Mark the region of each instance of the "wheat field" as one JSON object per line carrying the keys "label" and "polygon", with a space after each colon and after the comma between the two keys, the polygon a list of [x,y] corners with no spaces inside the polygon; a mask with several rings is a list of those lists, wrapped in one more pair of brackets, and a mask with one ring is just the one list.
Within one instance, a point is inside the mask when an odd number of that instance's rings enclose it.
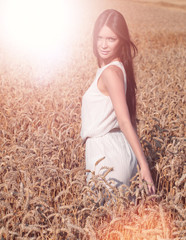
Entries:
{"label": "wheat field", "polygon": [[[185,144],[185,96],[186,56],[186,12],[184,7],[168,6],[157,1],[103,0],[88,1],[80,0],[78,4],[82,4],[83,13],[81,17],[82,24],[76,40],[72,41],[70,46],[72,53],[66,62],[57,67],[52,74],[40,76],[33,71],[28,61],[23,60],[0,47],[0,196],[0,240],[19,239],[56,240],[60,239],[79,240],[184,240],[186,236],[186,218],[185,199],[186,187]],[[129,26],[131,37],[138,49],[138,54],[134,60],[134,66],[137,84],[137,107],[138,133],[153,176],[156,187],[156,194],[152,196],[147,195],[147,187],[145,183],[139,188],[139,176],[131,181],[131,186],[123,193],[122,188],[114,188],[106,181],[105,176],[93,176],[90,182],[86,182],[84,147],[80,138],[81,118],[81,97],[91,83],[96,72],[97,64],[92,52],[92,38],[91,33],[94,21],[102,10],[113,7],[123,13]],[[50,65],[45,71],[50,74]]]}

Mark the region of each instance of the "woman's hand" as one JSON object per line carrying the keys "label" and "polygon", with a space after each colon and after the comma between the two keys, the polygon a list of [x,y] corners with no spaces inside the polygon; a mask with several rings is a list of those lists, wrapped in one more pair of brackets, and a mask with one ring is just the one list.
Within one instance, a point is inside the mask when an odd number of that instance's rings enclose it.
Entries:
{"label": "woman's hand", "polygon": [[149,195],[154,194],[155,194],[155,187],[150,171],[148,166],[141,168],[140,173],[140,178],[142,182],[142,180],[146,181],[148,188],[148,193]]}

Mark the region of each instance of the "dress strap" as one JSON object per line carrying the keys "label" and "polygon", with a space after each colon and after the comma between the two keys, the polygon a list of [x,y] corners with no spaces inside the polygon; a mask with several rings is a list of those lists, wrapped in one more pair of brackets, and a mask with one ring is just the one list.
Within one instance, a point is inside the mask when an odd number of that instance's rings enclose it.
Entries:
{"label": "dress strap", "polygon": [[123,72],[124,80],[125,87],[125,91],[126,93],[127,85],[126,72],[124,68],[123,63],[119,61],[114,61],[112,62],[111,62],[108,64],[98,69],[98,72],[96,78],[96,85],[97,83],[97,82],[101,75],[104,70],[108,67],[112,65],[118,66],[122,71]]}

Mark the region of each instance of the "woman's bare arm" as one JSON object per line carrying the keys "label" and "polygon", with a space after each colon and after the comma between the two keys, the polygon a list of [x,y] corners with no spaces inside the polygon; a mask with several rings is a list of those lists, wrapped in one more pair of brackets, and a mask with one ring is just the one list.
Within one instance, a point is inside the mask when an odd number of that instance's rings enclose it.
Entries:
{"label": "woman's bare arm", "polygon": [[101,81],[100,86],[102,83],[102,90],[104,87],[104,92],[106,92],[110,97],[117,117],[119,124],[121,130],[124,134],[132,148],[135,154],[137,159],[140,166],[141,178],[148,182],[149,193],[155,193],[155,188],[148,165],[136,132],[133,127],[131,122],[129,113],[126,100],[124,83],[123,74],[120,68],[116,67],[118,66],[111,65],[104,70],[101,76]]}

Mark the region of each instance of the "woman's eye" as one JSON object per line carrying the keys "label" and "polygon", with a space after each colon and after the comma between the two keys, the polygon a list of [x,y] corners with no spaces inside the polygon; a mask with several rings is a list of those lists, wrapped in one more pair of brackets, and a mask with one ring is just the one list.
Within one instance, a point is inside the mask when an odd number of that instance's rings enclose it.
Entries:
{"label": "woman's eye", "polygon": [[107,39],[111,42],[115,41],[115,38],[109,38]]}

